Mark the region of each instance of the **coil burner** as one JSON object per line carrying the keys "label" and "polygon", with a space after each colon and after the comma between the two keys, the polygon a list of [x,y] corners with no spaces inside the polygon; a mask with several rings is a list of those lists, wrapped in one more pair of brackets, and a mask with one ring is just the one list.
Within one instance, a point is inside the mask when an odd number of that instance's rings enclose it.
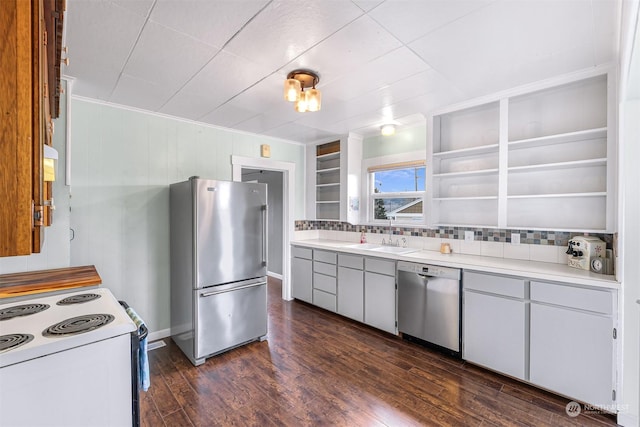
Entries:
{"label": "coil burner", "polygon": [[59,337],[80,334],[94,330],[110,323],[116,318],[112,315],[108,314],[91,314],[87,315],[79,316],[64,320],[49,327],[42,332],[42,335],[46,337]]}
{"label": "coil burner", "polygon": [[95,300],[101,297],[101,295],[93,293],[89,293],[85,294],[73,295],[65,298],[57,302],[56,304],[61,306],[66,305],[80,304]]}
{"label": "coil burner", "polygon": [[25,316],[38,313],[43,311],[51,307],[47,304],[25,304],[1,309],[0,310],[0,321],[4,320],[8,320],[16,317]]}
{"label": "coil burner", "polygon": [[0,336],[0,353],[16,348],[20,346],[28,343],[34,339],[34,336],[30,334],[11,334]]}

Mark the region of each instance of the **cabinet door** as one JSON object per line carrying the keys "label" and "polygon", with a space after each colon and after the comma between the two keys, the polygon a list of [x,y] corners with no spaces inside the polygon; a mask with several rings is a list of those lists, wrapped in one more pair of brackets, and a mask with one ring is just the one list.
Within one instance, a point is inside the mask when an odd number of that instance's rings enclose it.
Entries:
{"label": "cabinet door", "polygon": [[530,381],[535,384],[590,404],[612,404],[613,378],[613,321],[610,317],[554,306],[543,305],[531,302],[530,350]]}
{"label": "cabinet door", "polygon": [[391,333],[396,335],[396,300],[395,277],[366,271],[365,276],[364,320],[364,323]]}
{"label": "cabinet door", "polygon": [[364,286],[363,279],[364,275],[363,271],[344,267],[339,267],[338,271],[337,312],[342,315],[361,322],[364,320]]}
{"label": "cabinet door", "polygon": [[518,300],[465,291],[463,309],[463,359],[521,379],[525,379],[525,329],[526,303]]}
{"label": "cabinet door", "polygon": [[292,273],[292,296],[297,299],[312,303],[312,280],[313,276],[312,265],[312,260],[293,257],[291,265]]}

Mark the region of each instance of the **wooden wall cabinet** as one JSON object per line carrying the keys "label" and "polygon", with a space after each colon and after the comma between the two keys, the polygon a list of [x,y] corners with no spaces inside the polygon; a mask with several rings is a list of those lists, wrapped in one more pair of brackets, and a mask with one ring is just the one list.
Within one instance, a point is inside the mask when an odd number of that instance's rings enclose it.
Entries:
{"label": "wooden wall cabinet", "polygon": [[59,112],[60,61],[64,0],[3,0],[0,4],[0,29],[5,37],[0,48],[0,110],[0,157],[2,164],[0,173],[0,256],[26,255],[39,251],[44,241],[44,228],[52,223],[52,184],[44,181],[43,164],[44,145],[51,145],[53,130],[52,120]]}

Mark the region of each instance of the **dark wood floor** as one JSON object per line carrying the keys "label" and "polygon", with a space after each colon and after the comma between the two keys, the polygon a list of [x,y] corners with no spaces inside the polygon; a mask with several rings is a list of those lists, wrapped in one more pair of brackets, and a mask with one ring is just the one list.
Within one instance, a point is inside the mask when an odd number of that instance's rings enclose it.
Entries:
{"label": "dark wood floor", "polygon": [[280,282],[269,281],[269,331],[267,341],[253,343],[209,359],[199,367],[193,367],[170,339],[164,339],[168,346],[150,351],[151,389],[141,393],[142,425],[147,426],[214,426],[219,425],[264,426],[336,425],[349,426],[471,425],[592,426],[616,425],[612,417],[596,414],[581,414],[576,418],[567,417],[565,410],[568,400],[485,370],[297,301],[282,301]]}

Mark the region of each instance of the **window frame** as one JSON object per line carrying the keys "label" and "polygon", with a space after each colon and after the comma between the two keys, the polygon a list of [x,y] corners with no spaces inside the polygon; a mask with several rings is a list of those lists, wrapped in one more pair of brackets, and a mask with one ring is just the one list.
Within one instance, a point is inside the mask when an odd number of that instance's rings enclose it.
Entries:
{"label": "window frame", "polygon": [[[364,193],[363,197],[366,201],[366,223],[373,225],[387,225],[392,221],[394,225],[417,226],[424,226],[427,222],[427,174],[426,153],[421,151],[396,155],[379,157],[365,161],[362,168],[364,188]],[[375,193],[374,173],[386,170],[409,168],[413,166],[418,167],[425,166],[425,191],[417,191],[381,193]],[[418,220],[407,220],[403,214],[398,215],[391,219],[374,219],[375,199],[385,199],[387,198],[418,198],[422,200],[423,207],[422,212],[422,217]],[[403,163],[408,163],[403,167],[399,165]],[[417,165],[418,160],[422,165]]]}

